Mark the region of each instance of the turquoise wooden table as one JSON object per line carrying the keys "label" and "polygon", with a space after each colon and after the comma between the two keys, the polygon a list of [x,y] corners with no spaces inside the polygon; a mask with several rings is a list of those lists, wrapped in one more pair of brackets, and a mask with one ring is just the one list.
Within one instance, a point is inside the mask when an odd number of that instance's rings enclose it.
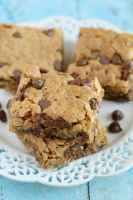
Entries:
{"label": "turquoise wooden table", "polygon": [[[48,16],[56,16],[60,15],[71,16],[78,19],[95,18],[104,19],[109,21],[117,25],[124,30],[133,31],[133,25],[132,21],[133,15],[133,0],[116,0],[118,1],[110,0],[21,0],[0,0],[0,22],[11,22],[32,21],[36,21]],[[0,200],[65,200],[133,200],[133,171],[132,169],[127,172],[121,175],[115,177],[99,178],[92,180],[90,183],[76,187],[70,188],[63,188],[47,187],[40,184],[20,183],[13,181],[8,180],[0,176]]]}

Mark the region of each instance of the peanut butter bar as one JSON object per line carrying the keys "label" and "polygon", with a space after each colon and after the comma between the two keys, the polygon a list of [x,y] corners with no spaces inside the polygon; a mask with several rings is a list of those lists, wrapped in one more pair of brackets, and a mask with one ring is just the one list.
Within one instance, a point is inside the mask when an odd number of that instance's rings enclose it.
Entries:
{"label": "peanut butter bar", "polygon": [[45,137],[51,136],[55,136],[59,138],[73,138],[80,134],[89,134],[89,130],[92,124],[95,120],[97,111],[99,110],[99,106],[101,102],[104,93],[97,79],[90,81],[87,79],[80,80],[76,80],[68,74],[60,73],[53,71],[46,73],[40,73],[39,67],[33,67],[27,68],[21,79],[16,95],[11,102],[9,108],[10,115],[11,121],[11,128],[14,132],[23,134],[28,132],[34,135]]}
{"label": "peanut butter bar", "polygon": [[51,70],[64,71],[63,63],[63,39],[61,30],[55,29],[47,29],[49,30],[43,29],[26,27],[13,25],[2,24],[0,27],[0,83],[0,87],[5,88],[12,90],[16,90],[20,77],[23,72],[23,68],[25,68],[27,64],[30,65],[36,65],[40,67],[40,71]]}
{"label": "peanut butter bar", "polygon": [[108,98],[117,100],[122,99],[130,100],[133,99],[133,35],[125,33],[118,33],[110,30],[85,28],[81,28],[79,38],[76,47],[76,62],[69,67],[69,72],[80,78],[93,78],[96,76],[105,90],[105,96]]}
{"label": "peanut butter bar", "polygon": [[39,162],[42,167],[47,168],[53,168],[68,164],[70,162],[77,159],[99,151],[107,142],[106,134],[106,130],[97,119],[93,125],[93,126],[90,131],[93,136],[94,134],[94,141],[91,143],[88,136],[83,135],[79,135],[75,138],[71,139],[61,139],[54,137],[55,138],[50,138],[46,137],[44,138],[38,137],[32,134],[26,133],[22,134],[18,134],[18,136],[23,143],[25,144],[29,151],[29,152],[33,153],[33,154]]}

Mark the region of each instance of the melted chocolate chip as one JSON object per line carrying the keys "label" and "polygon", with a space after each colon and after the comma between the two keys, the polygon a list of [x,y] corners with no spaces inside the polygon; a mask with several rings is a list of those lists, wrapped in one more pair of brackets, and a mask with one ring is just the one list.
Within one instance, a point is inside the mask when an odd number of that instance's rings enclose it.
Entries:
{"label": "melted chocolate chip", "polygon": [[48,70],[44,69],[40,69],[40,72],[43,73],[48,73]]}
{"label": "melted chocolate chip", "polygon": [[54,68],[56,71],[63,72],[66,70],[64,65],[63,62],[59,60],[55,60],[54,64]]}
{"label": "melted chocolate chip", "polygon": [[82,81],[82,85],[85,85],[90,86],[91,82],[89,79],[83,79]]}
{"label": "melted chocolate chip", "polygon": [[88,64],[88,59],[84,57],[82,58],[81,59],[77,61],[77,66],[84,66]]}
{"label": "melted chocolate chip", "polygon": [[68,81],[68,84],[73,85],[81,86],[81,79],[78,78],[73,80]]}
{"label": "melted chocolate chip", "polygon": [[43,134],[44,130],[39,124],[38,126],[33,129],[33,134],[37,136],[40,136],[42,132]]}
{"label": "melted chocolate chip", "polygon": [[98,105],[97,99],[95,98],[93,98],[89,100],[89,103],[92,110],[96,110]]}
{"label": "melted chocolate chip", "polygon": [[76,79],[68,81],[68,84],[73,85],[82,86],[86,85],[90,86],[90,82],[91,84],[90,80],[86,79],[84,79],[76,78]]}
{"label": "melted chocolate chip", "polygon": [[122,111],[120,110],[116,110],[112,112],[112,116],[111,114],[113,120],[118,121],[124,118],[124,115]]}
{"label": "melted chocolate chip", "polygon": [[108,130],[112,133],[118,133],[122,131],[122,129],[119,123],[115,121],[116,122],[112,122],[108,127]]}
{"label": "melted chocolate chip", "polygon": [[121,75],[121,80],[125,80],[125,82],[128,78],[129,74],[129,68],[125,66],[123,68],[122,66]]}
{"label": "melted chocolate chip", "polygon": [[119,54],[115,53],[112,57],[112,60],[111,61],[113,64],[120,65],[123,63],[121,56]]}
{"label": "melted chocolate chip", "polygon": [[65,128],[66,128],[71,126],[68,122],[61,117],[58,117],[58,118],[54,120],[54,123],[56,127]]}
{"label": "melted chocolate chip", "polygon": [[42,88],[44,84],[44,80],[40,79],[33,79],[32,82],[33,87],[35,87],[37,89],[41,89]]}
{"label": "melted chocolate chip", "polygon": [[43,113],[41,119],[42,119],[41,124],[45,127],[50,127],[54,128],[52,127],[57,128],[55,127],[63,128],[67,128],[71,126],[71,124],[66,121],[66,120],[61,117],[59,117],[55,119],[52,118]]}
{"label": "melted chocolate chip", "polygon": [[50,29],[46,30],[44,30],[41,32],[47,35],[47,36],[52,37],[54,34],[54,29]]}
{"label": "melted chocolate chip", "polygon": [[6,114],[4,110],[0,110],[0,121],[5,122],[7,122],[7,118]]}
{"label": "melted chocolate chip", "polygon": [[50,101],[49,101],[46,99],[41,99],[38,104],[39,104],[42,110],[46,109],[47,108],[51,105]]}
{"label": "melted chocolate chip", "polygon": [[79,75],[78,73],[74,72],[71,74],[72,77],[76,79]]}
{"label": "melted chocolate chip", "polygon": [[16,70],[13,71],[13,77],[15,80],[17,84],[19,84],[21,76],[21,71],[16,69]]}
{"label": "melted chocolate chip", "polygon": [[22,38],[22,36],[20,32],[14,32],[12,35],[13,37],[18,38]]}
{"label": "melted chocolate chip", "polygon": [[107,64],[111,63],[110,62],[110,61],[105,55],[101,55],[99,59],[99,62],[104,65]]}

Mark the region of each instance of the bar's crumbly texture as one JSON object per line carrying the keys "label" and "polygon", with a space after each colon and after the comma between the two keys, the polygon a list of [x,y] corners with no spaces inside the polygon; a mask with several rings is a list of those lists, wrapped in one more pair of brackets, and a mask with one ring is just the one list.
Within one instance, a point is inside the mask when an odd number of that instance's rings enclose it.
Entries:
{"label": "bar's crumbly texture", "polygon": [[63,60],[63,36],[61,30],[55,29],[47,29],[49,30],[44,29],[18,26],[14,25],[10,25],[2,24],[0,27],[0,83],[0,87],[7,88],[11,90],[16,90],[20,77],[23,72],[23,68],[25,68],[25,65],[38,65],[41,71],[50,70],[54,69],[60,71],[64,71]]}
{"label": "bar's crumbly texture", "polygon": [[27,147],[29,151],[33,153],[33,154],[39,162],[42,167],[47,168],[52,168],[61,166],[69,163],[69,162],[74,160],[99,151],[107,142],[106,133],[106,131],[98,120],[96,120],[91,130],[90,130],[94,136],[94,140],[91,144],[89,138],[84,135],[80,135],[73,139],[67,139],[47,138],[49,137],[44,138],[38,137],[30,133],[18,134],[18,136],[21,140]]}
{"label": "bar's crumbly texture", "polygon": [[46,73],[41,74],[38,67],[31,68],[29,67],[23,75],[20,82],[16,95],[11,102],[9,109],[11,121],[11,129],[15,132],[27,132],[44,137],[44,135],[52,135],[61,138],[72,138],[77,136],[77,134],[87,134],[89,128],[95,119],[100,104],[104,93],[97,79],[90,81],[86,79],[80,80],[76,80],[68,74],[62,73],[58,73],[54,71]]}
{"label": "bar's crumbly texture", "polygon": [[125,33],[119,33],[109,30],[101,29],[97,29],[81,28],[79,37],[78,41],[76,45],[76,62],[69,67],[70,73],[74,73],[74,76],[78,76],[81,78],[94,78],[96,75],[104,88],[106,97],[117,100],[122,99],[127,99],[129,100],[133,99],[133,35]]}

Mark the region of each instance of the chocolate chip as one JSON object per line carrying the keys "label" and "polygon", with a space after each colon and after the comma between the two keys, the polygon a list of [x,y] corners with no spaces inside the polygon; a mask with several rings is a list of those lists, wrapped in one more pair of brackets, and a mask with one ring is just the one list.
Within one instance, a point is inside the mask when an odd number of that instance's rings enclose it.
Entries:
{"label": "chocolate chip", "polygon": [[81,59],[77,61],[77,65],[80,66],[84,66],[88,64],[88,59],[85,57],[81,58]]}
{"label": "chocolate chip", "polygon": [[81,86],[81,79],[78,78],[73,80],[68,81],[68,84],[73,85]]}
{"label": "chocolate chip", "polygon": [[78,73],[74,72],[71,74],[72,77],[76,79],[79,75]]}
{"label": "chocolate chip", "polygon": [[21,76],[21,71],[16,69],[16,70],[13,71],[13,77],[15,80],[17,84],[19,84]]}
{"label": "chocolate chip", "polygon": [[52,37],[54,34],[54,29],[50,29],[46,30],[44,30],[41,32],[47,35],[47,36]]}
{"label": "chocolate chip", "polygon": [[108,130],[112,133],[118,133],[122,131],[122,129],[119,123],[115,121],[116,122],[112,122],[108,127]]}
{"label": "chocolate chip", "polygon": [[129,74],[129,68],[125,66],[123,68],[122,66],[121,75],[121,80],[125,80],[125,82],[128,78]]}
{"label": "chocolate chip", "polygon": [[40,72],[43,73],[48,73],[48,70],[44,69],[40,69]]}
{"label": "chocolate chip", "polygon": [[7,122],[7,118],[6,114],[4,110],[0,110],[0,121],[5,122]]}
{"label": "chocolate chip", "polygon": [[38,102],[40,103],[38,103],[42,110],[46,109],[47,108],[51,105],[50,101],[49,101],[46,99],[42,99]]}
{"label": "chocolate chip", "polygon": [[89,100],[89,103],[92,110],[96,110],[98,105],[97,99],[95,98],[93,98]]}
{"label": "chocolate chip", "polygon": [[55,127],[62,128],[67,128],[71,126],[71,124],[66,121],[66,120],[61,117],[59,117],[55,119],[54,119],[50,117],[44,113],[42,113],[41,120],[42,118],[41,124],[45,127],[50,127],[54,128],[52,127],[57,128]]}
{"label": "chocolate chip", "polygon": [[44,130],[39,124],[38,126],[33,129],[33,134],[37,136],[40,136],[42,132],[43,134]]}
{"label": "chocolate chip", "polygon": [[104,65],[107,64],[111,63],[110,62],[108,58],[104,55],[101,55],[99,58],[99,62]]}
{"label": "chocolate chip", "polygon": [[61,117],[58,117],[58,118],[54,120],[54,123],[56,127],[65,128],[69,127],[72,125],[66,121],[66,120]]}
{"label": "chocolate chip", "polygon": [[124,115],[122,111],[120,110],[116,110],[112,112],[112,116],[111,114],[113,120],[118,121],[124,118]]}
{"label": "chocolate chip", "polygon": [[55,60],[54,64],[54,68],[55,70],[60,72],[64,72],[66,69],[62,61],[58,60]]}
{"label": "chocolate chip", "polygon": [[14,32],[12,35],[13,37],[18,38],[22,38],[22,34],[21,36],[20,32]]}
{"label": "chocolate chip", "polygon": [[115,53],[112,57],[111,63],[112,61],[112,63],[117,65],[121,65],[123,61],[122,60],[121,56],[119,54]]}
{"label": "chocolate chip", "polygon": [[44,84],[44,80],[40,79],[33,79],[32,82],[33,87],[35,87],[37,89],[41,89],[42,88]]}
{"label": "chocolate chip", "polygon": [[0,102],[0,110],[2,108],[2,104]]}

